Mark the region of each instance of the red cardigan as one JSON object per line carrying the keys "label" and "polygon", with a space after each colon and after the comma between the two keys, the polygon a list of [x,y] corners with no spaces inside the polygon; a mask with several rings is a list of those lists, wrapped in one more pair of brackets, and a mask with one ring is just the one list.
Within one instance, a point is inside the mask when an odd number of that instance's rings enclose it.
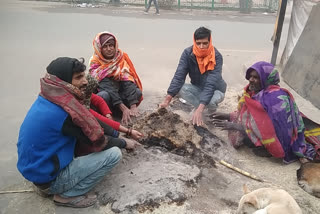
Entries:
{"label": "red cardigan", "polygon": [[92,113],[92,115],[101,121],[112,127],[114,129],[118,131],[120,126],[120,123],[105,117],[105,115],[110,114],[112,114],[107,104],[104,99],[99,96],[95,94],[92,94],[91,99],[91,105],[93,105],[97,110],[98,111],[94,111],[93,109],[88,110]]}

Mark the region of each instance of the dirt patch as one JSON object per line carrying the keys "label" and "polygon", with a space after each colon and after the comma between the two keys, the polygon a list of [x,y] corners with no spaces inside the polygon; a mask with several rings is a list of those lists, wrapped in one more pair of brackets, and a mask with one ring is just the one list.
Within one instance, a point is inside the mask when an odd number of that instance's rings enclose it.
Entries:
{"label": "dirt patch", "polygon": [[153,112],[145,116],[134,125],[134,128],[144,133],[145,137],[142,142],[153,144],[154,138],[163,139],[167,139],[171,143],[173,148],[178,148],[185,147],[185,143],[189,142],[195,146],[196,148],[200,148],[200,143],[202,138],[196,131],[191,124],[184,122],[179,115],[169,111],[166,109],[159,109],[155,112]]}
{"label": "dirt patch", "polygon": [[215,154],[217,154],[222,144],[221,140],[206,129],[206,128],[194,126],[184,121],[181,116],[166,109],[158,109],[158,110],[147,115],[137,122],[134,126],[134,128],[141,131],[145,136],[140,142],[147,148],[153,146],[157,146],[165,148],[170,152],[184,157],[188,157],[189,164],[195,164],[199,166],[214,167],[215,165]]}

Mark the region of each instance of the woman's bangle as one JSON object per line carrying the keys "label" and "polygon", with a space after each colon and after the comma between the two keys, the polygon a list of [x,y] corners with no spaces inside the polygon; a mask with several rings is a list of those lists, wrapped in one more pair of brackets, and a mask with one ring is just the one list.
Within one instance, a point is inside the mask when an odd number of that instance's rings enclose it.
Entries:
{"label": "woman's bangle", "polygon": [[132,128],[128,128],[127,132],[126,133],[127,136],[131,136],[132,132]]}

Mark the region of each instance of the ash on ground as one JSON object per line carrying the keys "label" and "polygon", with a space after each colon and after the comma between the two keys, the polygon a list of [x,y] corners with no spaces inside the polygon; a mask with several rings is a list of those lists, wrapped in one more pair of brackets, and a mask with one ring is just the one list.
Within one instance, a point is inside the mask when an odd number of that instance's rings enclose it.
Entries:
{"label": "ash on ground", "polygon": [[[141,140],[142,146],[132,152],[124,152],[123,157],[123,162],[111,172],[95,190],[99,196],[100,205],[111,204],[111,210],[116,213],[138,213],[149,212],[160,209],[163,204],[180,206],[185,210],[184,213],[220,213],[221,210],[225,213],[232,213],[236,208],[238,200],[241,196],[233,193],[238,178],[246,179],[239,175],[217,164],[216,161],[222,159],[229,160],[230,158],[226,143],[225,143],[207,129],[202,127],[196,127],[185,121],[180,115],[165,109],[158,109],[157,111],[143,115],[136,122],[133,128],[142,132],[145,137]],[[205,203],[211,203],[210,207]]]}

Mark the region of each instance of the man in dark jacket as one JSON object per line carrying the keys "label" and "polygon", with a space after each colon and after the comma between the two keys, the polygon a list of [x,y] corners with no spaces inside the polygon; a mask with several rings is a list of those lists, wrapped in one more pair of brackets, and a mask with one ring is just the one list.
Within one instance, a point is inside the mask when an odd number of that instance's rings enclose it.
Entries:
{"label": "man in dark jacket", "polygon": [[[47,195],[54,195],[53,200],[56,205],[82,208],[95,204],[97,200],[96,196],[87,194],[104,176],[108,172],[119,162],[122,156],[120,148],[132,148],[136,146],[115,137],[111,142],[104,136],[106,130],[94,117],[81,102],[87,83],[85,76],[85,72],[86,66],[77,59],[65,57],[60,57],[50,63],[47,69],[47,73],[44,78],[41,78],[41,91],[38,97],[29,110],[21,126],[17,145],[18,151],[18,159],[17,168],[26,179],[32,182],[36,187],[37,192]],[[74,152],[76,141],[92,145],[94,149],[93,153],[85,156],[74,158]]]}
{"label": "man in dark jacket", "polygon": [[[216,48],[214,48],[212,44],[211,31],[203,26],[195,30],[193,46],[186,48],[182,54],[175,74],[167,91],[167,95],[164,101],[160,105],[160,107],[165,108],[169,105],[173,97],[179,93],[182,98],[196,107],[192,118],[193,124],[199,126],[203,124],[202,114],[205,107],[215,110],[218,104],[223,101],[226,88],[226,84],[221,75],[222,71],[223,60],[222,56]],[[188,73],[191,80],[191,84],[186,84],[185,80]]]}

